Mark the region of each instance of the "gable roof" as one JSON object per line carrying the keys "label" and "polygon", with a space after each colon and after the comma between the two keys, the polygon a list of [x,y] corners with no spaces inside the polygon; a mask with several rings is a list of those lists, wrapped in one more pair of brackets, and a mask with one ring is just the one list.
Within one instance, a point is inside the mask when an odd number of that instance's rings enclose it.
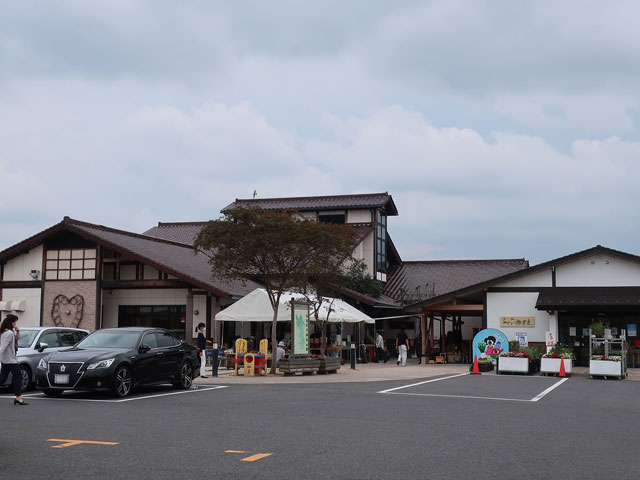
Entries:
{"label": "gable roof", "polygon": [[421,301],[440,296],[459,289],[527,268],[530,264],[524,259],[497,259],[495,260],[451,260],[429,261],[409,261],[402,264],[389,275],[384,293],[402,303]]}
{"label": "gable roof", "polygon": [[486,288],[515,279],[523,277],[561,265],[569,263],[598,254],[604,254],[609,255],[629,261],[640,263],[640,256],[635,255],[605,247],[600,245],[594,247],[561,257],[533,266],[467,286],[460,289],[436,296],[407,306],[405,310],[414,311],[422,307],[451,300],[456,297],[469,294],[476,291],[481,291]]}
{"label": "gable roof", "polygon": [[143,263],[153,266],[186,282],[222,297],[241,296],[261,286],[255,282],[230,281],[214,279],[208,261],[208,257],[200,251],[195,251],[191,245],[156,238],[72,219],[68,217],[64,217],[63,221],[5,250],[0,253],[0,262],[4,262],[34,247],[52,235],[61,231],[69,231],[119,252]]}
{"label": "gable roof", "polygon": [[158,222],[158,225],[144,232],[143,235],[190,245],[193,245],[194,241],[201,229],[208,223],[203,221],[201,222]]}
{"label": "gable roof", "polygon": [[221,212],[223,213],[230,209],[242,206],[256,206],[268,210],[285,210],[289,209],[301,211],[334,210],[368,208],[383,208],[388,216],[395,216],[399,214],[391,196],[386,192],[382,193],[356,194],[325,196],[291,197],[267,198],[243,199],[237,199],[232,203],[222,209]]}

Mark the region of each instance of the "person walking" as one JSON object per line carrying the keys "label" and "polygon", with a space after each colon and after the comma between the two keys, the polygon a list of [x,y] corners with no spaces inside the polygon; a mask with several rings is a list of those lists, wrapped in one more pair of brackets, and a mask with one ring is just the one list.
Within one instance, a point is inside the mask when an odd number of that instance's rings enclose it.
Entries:
{"label": "person walking", "polygon": [[402,368],[406,366],[407,357],[407,353],[409,348],[409,340],[407,335],[403,327],[402,327],[396,338],[396,348],[398,351],[398,358],[397,363],[398,365],[402,364]]}
{"label": "person walking", "polygon": [[200,374],[201,378],[207,378],[205,374],[206,362],[206,339],[204,333],[206,325],[201,321],[197,326],[198,335],[197,340],[197,345],[201,362],[200,367]]}
{"label": "person walking", "polygon": [[385,364],[387,362],[387,358],[385,352],[384,339],[379,331],[378,333],[377,331],[376,340],[376,356],[375,363],[379,363],[380,360],[383,359]]}
{"label": "person walking", "polygon": [[17,340],[19,337],[19,329],[17,326],[18,316],[9,313],[5,318],[0,325],[0,360],[1,364],[0,377],[0,386],[5,383],[10,373],[12,376],[12,389],[15,396],[14,405],[29,405],[21,397],[22,376],[16,355],[18,349],[17,344]]}

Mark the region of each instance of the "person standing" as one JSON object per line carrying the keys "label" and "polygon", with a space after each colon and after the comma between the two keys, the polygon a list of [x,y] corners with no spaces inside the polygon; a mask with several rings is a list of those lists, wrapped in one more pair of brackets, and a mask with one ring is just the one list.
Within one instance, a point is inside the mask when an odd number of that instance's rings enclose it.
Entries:
{"label": "person standing", "polygon": [[200,378],[207,378],[205,374],[206,362],[206,339],[204,333],[206,325],[201,321],[197,326],[198,335],[197,340],[197,345],[201,363],[200,366]]}
{"label": "person standing", "polygon": [[284,341],[280,341],[278,344],[276,352],[276,366],[277,366],[280,360],[284,357],[286,353],[285,349],[285,345]]}
{"label": "person standing", "polygon": [[19,337],[19,329],[17,326],[18,316],[9,313],[5,318],[0,325],[0,360],[1,364],[0,377],[0,386],[5,383],[10,373],[12,376],[12,389],[15,396],[14,405],[28,405],[28,403],[23,401],[21,394],[21,389],[22,377],[21,372],[16,355],[18,349],[17,344],[17,340]]}
{"label": "person standing", "polygon": [[396,338],[396,348],[398,351],[398,358],[397,363],[398,365],[402,364],[402,368],[406,366],[407,354],[409,347],[409,340],[407,335],[403,327],[402,327]]}
{"label": "person standing", "polygon": [[416,355],[418,360],[418,364],[421,364],[422,350],[422,343],[421,334],[417,334],[414,341],[414,347]]}
{"label": "person standing", "polygon": [[376,358],[375,363],[379,363],[380,359],[384,359],[384,363],[388,362],[387,361],[387,358],[385,352],[384,343],[384,339],[379,331],[378,333],[377,331],[376,340]]}

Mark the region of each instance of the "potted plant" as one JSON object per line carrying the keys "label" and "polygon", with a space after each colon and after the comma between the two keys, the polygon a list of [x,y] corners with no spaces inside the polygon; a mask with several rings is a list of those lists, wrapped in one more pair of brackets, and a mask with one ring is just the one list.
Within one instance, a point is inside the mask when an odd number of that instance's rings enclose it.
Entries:
{"label": "potted plant", "polygon": [[[494,367],[494,365],[490,359],[485,358],[483,359],[479,359],[478,362],[479,371],[482,372],[486,372],[493,371]],[[470,366],[470,371],[474,370],[473,369],[473,365]]]}
{"label": "potted plant", "polygon": [[542,353],[538,348],[534,347],[521,347],[520,351],[526,353],[529,357],[529,373],[532,374],[540,371],[540,362]]}
{"label": "potted plant", "polygon": [[546,354],[542,355],[541,361],[540,370],[543,375],[555,374],[559,374],[561,362],[564,362],[565,374],[570,375],[572,371],[572,362],[574,359],[574,355],[572,350],[563,346],[564,345],[558,343]]}
{"label": "potted plant", "polygon": [[591,377],[598,376],[604,376],[605,378],[608,376],[623,378],[622,363],[622,355],[611,355],[607,356],[603,355],[592,355],[590,360],[589,373]]}
{"label": "potted plant", "polygon": [[517,373],[522,373],[529,374],[529,367],[530,357],[528,353],[523,351],[521,352],[507,352],[500,355],[498,359],[498,368],[497,373],[500,374],[504,372]]}

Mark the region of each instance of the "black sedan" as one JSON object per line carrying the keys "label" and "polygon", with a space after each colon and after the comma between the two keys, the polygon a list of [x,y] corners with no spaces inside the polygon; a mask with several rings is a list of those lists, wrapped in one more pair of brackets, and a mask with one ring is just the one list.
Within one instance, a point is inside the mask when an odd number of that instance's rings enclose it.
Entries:
{"label": "black sedan", "polygon": [[49,396],[60,396],[64,390],[108,390],[118,397],[126,397],[135,386],[168,383],[172,383],[176,388],[187,389],[191,387],[195,369],[199,367],[200,360],[195,347],[176,337],[166,330],[154,328],[115,328],[95,331],[70,349],[56,352],[40,360],[37,370],[37,385]]}

